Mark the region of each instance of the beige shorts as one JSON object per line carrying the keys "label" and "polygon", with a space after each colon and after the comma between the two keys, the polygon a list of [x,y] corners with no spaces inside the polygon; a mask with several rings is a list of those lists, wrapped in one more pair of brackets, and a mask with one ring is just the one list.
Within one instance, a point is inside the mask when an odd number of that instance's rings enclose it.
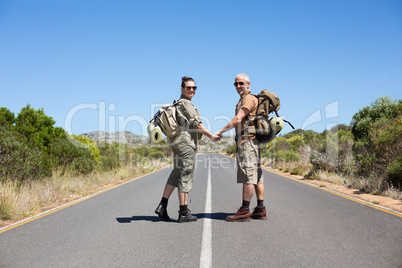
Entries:
{"label": "beige shorts", "polygon": [[238,169],[237,170],[237,183],[256,184],[263,183],[263,176],[261,167],[260,162],[260,145],[257,139],[249,140],[242,144],[239,143],[236,155]]}

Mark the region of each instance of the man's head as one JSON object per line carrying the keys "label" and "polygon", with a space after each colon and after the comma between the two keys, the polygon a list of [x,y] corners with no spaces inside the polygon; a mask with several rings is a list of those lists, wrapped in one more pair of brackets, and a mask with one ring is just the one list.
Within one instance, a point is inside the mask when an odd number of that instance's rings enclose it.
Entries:
{"label": "man's head", "polygon": [[237,91],[240,96],[244,94],[250,87],[250,81],[249,76],[243,73],[241,73],[236,76],[234,85]]}

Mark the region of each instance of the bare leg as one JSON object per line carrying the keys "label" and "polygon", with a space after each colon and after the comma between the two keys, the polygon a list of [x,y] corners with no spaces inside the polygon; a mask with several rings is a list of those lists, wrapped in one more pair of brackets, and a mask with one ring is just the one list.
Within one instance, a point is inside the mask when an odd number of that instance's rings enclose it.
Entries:
{"label": "bare leg", "polygon": [[187,205],[188,195],[188,193],[186,192],[178,192],[179,204],[179,205],[183,206],[181,205]]}
{"label": "bare leg", "polygon": [[262,183],[255,185],[255,189],[257,198],[259,200],[264,200],[264,184]]}
{"label": "bare leg", "polygon": [[175,187],[169,184],[166,184],[164,189],[163,196],[164,198],[169,199],[170,195],[171,195],[175,188]]}
{"label": "bare leg", "polygon": [[255,186],[252,184],[245,184],[247,183],[243,184],[243,200],[247,201],[251,201],[251,199],[253,195]]}

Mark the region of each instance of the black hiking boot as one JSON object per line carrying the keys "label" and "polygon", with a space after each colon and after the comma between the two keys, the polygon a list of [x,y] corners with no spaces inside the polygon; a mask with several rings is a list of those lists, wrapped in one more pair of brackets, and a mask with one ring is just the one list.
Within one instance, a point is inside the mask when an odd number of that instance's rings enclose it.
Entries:
{"label": "black hiking boot", "polygon": [[178,222],[181,223],[186,222],[190,222],[197,221],[198,219],[197,217],[192,215],[190,210],[188,209],[185,211],[179,211],[179,215]]}
{"label": "black hiking boot", "polygon": [[166,221],[169,221],[170,219],[170,218],[167,213],[167,208],[168,207],[164,206],[161,202],[156,209],[155,212],[160,218]]}

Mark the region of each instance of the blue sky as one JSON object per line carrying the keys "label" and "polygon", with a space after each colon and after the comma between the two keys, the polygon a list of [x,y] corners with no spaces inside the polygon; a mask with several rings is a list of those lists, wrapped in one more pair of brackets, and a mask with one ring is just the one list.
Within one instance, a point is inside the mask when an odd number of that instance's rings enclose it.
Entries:
{"label": "blue sky", "polygon": [[[158,106],[179,98],[181,77],[185,75],[193,77],[198,87],[193,102],[200,111],[206,125],[213,133],[223,127],[234,114],[235,105],[239,98],[233,85],[234,78],[239,72],[250,75],[252,92],[256,94],[263,88],[276,92],[281,100],[280,114],[296,127],[320,132],[336,124],[350,124],[353,114],[386,94],[393,99],[402,99],[402,1],[397,0],[275,1],[172,1],[37,0],[33,1],[0,0],[0,107],[6,107],[16,115],[29,103],[35,110],[43,107],[45,114],[56,120],[56,126],[62,127],[74,134],[99,130],[113,131],[126,130],[145,135],[147,123]],[[285,126],[283,133],[291,132],[290,126]]]}

